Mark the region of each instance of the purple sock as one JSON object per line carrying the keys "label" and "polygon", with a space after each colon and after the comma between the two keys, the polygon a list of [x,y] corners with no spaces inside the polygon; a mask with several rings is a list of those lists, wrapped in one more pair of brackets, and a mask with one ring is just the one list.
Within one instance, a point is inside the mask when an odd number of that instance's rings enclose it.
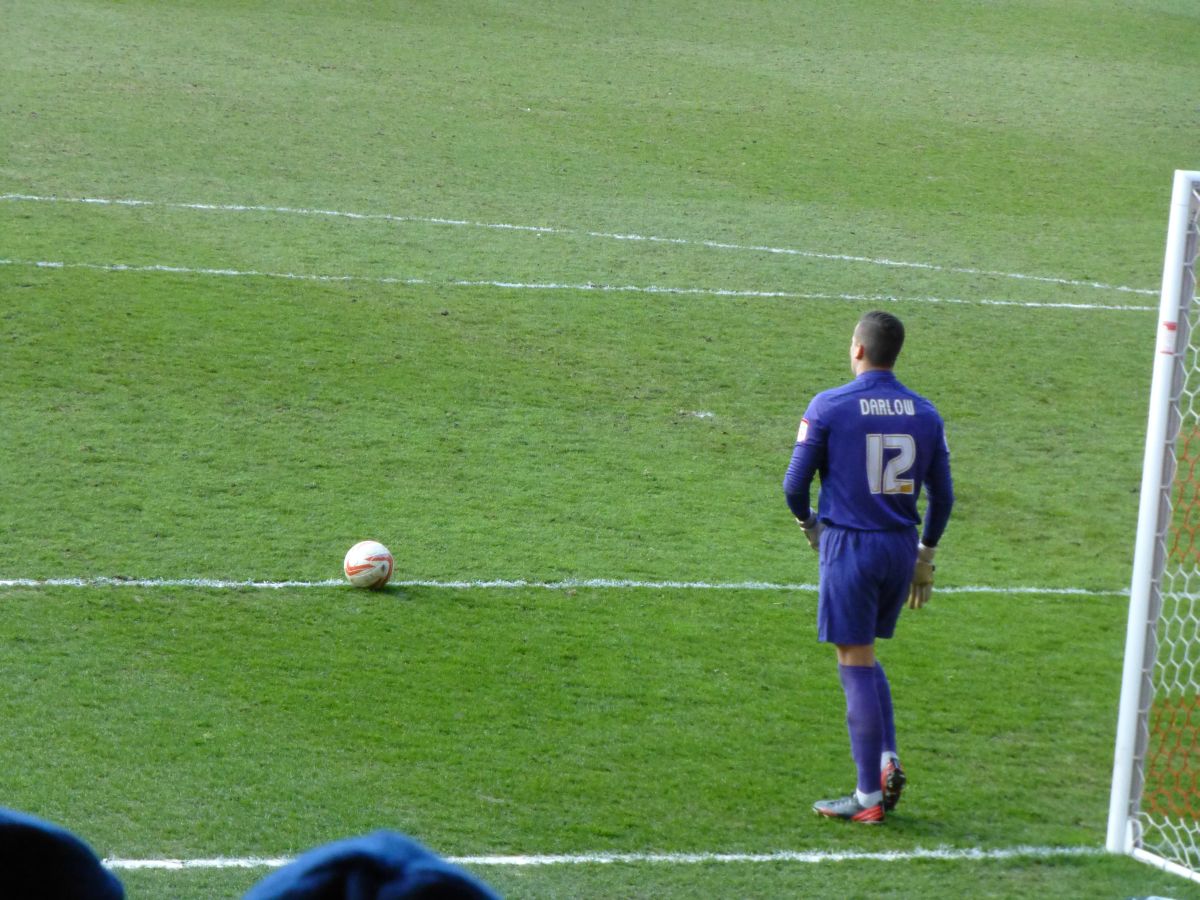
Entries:
{"label": "purple sock", "polygon": [[875,667],[839,665],[839,674],[846,697],[848,727],[852,753],[858,772],[857,789],[865,795],[879,791],[881,770],[880,762],[883,740],[883,717],[876,682]]}
{"label": "purple sock", "polygon": [[897,749],[894,716],[890,686],[883,667],[876,661],[875,670],[876,688],[882,714],[882,751],[897,753]]}

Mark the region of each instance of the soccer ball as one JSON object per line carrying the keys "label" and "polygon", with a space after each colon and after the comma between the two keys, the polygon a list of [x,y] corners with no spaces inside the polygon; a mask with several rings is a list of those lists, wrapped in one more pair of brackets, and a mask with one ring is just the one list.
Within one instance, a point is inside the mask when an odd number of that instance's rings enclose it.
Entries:
{"label": "soccer ball", "polygon": [[392,555],[384,545],[374,540],[366,540],[353,545],[345,555],[343,569],[352,586],[377,590],[384,587],[392,575],[394,563]]}

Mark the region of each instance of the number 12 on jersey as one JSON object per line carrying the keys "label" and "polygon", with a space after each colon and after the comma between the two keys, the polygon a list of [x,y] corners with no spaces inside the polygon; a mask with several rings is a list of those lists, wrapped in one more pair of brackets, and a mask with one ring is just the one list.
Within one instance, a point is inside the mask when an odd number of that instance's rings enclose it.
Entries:
{"label": "number 12 on jersey", "polygon": [[[875,494],[913,494],[914,480],[901,477],[911,469],[916,457],[915,441],[910,434],[866,434],[866,467],[870,493]],[[899,451],[889,457],[888,451]]]}

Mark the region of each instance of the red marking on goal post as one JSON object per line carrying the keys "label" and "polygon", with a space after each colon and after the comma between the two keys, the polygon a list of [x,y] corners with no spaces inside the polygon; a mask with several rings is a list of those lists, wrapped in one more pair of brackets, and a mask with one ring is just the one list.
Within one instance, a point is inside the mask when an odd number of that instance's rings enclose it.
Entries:
{"label": "red marking on goal post", "polygon": [[1176,351],[1178,323],[1173,321],[1164,321],[1161,323],[1163,331],[1160,335],[1159,344],[1159,353],[1169,355],[1173,355]]}

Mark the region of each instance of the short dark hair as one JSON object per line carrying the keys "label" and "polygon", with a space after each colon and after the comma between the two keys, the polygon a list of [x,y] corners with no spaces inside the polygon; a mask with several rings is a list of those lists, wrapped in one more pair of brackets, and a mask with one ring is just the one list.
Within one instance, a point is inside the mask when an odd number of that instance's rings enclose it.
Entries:
{"label": "short dark hair", "polygon": [[857,326],[858,340],[864,348],[865,357],[872,365],[889,368],[893,367],[901,351],[905,337],[905,331],[902,322],[894,315],[881,311],[871,311],[862,316]]}

